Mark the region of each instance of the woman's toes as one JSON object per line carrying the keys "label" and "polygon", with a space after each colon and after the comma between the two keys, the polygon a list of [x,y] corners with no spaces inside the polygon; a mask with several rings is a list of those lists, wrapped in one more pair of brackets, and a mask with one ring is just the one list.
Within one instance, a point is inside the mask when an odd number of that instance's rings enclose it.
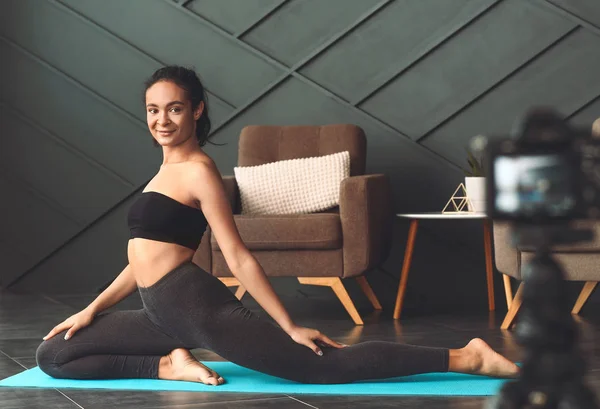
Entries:
{"label": "woman's toes", "polygon": [[206,367],[203,365],[199,363],[199,364],[205,372],[199,376],[199,378],[203,383],[208,385],[217,386],[223,383],[224,383],[224,379],[221,377],[216,373],[211,371]]}
{"label": "woman's toes", "polygon": [[213,376],[208,376],[210,377],[201,378],[202,383],[206,384],[207,385],[217,386],[218,382],[217,381]]}

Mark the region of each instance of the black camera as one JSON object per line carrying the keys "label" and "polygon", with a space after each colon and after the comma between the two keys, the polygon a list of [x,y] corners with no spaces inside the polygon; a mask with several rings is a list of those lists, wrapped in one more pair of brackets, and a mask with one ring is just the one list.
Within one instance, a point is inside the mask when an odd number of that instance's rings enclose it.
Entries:
{"label": "black camera", "polygon": [[575,128],[566,123],[557,112],[549,109],[538,109],[527,114],[512,138],[488,140],[485,154],[488,179],[486,197],[486,213],[493,219],[519,222],[530,224],[540,224],[577,219],[591,219],[600,218],[600,140],[592,137],[591,129]]}
{"label": "black camera", "polygon": [[591,131],[572,127],[555,111],[545,108],[538,108],[528,113],[511,139],[494,140],[485,143],[486,151],[484,156],[488,173],[486,204],[487,215],[495,220],[512,222],[512,245],[534,252],[534,257],[522,267],[522,283],[513,303],[518,303],[517,299],[522,291],[522,305],[515,334],[517,342],[525,348],[519,379],[503,385],[499,395],[491,401],[491,408],[496,409],[598,409],[594,393],[584,384],[585,362],[577,342],[577,327],[570,313],[564,285],[564,271],[552,254],[554,245],[589,241],[593,239],[594,230],[569,223],[573,219],[595,219],[600,217],[600,140],[593,137]]}

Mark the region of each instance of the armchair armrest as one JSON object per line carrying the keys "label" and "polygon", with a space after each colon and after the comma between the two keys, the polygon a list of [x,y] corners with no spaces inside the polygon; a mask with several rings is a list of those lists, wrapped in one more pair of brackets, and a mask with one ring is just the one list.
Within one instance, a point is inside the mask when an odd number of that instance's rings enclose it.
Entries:
{"label": "armchair armrest", "polygon": [[521,252],[512,244],[511,237],[511,227],[509,223],[503,222],[493,222],[493,228],[495,261],[496,267],[500,273],[508,275],[521,281]]}
{"label": "armchair armrest", "polygon": [[381,263],[386,259],[390,251],[393,221],[393,211],[391,190],[388,177],[383,174],[373,174],[345,178],[340,184],[340,215],[343,239],[343,277],[351,277],[356,276]]}
{"label": "armchair armrest", "polygon": [[226,175],[221,177],[222,178],[227,196],[233,212],[234,214],[238,214],[240,209],[238,209],[238,205],[239,191],[235,177],[236,176],[230,175]]}

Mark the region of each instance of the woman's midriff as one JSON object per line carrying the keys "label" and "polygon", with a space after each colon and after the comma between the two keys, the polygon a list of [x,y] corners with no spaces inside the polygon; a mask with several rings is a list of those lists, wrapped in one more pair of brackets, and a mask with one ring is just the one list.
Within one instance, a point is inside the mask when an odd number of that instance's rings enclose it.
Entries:
{"label": "woman's midriff", "polygon": [[182,264],[192,260],[195,252],[188,248],[176,244],[161,242],[140,238],[135,238],[128,241],[128,260],[134,276],[139,287],[148,287],[160,280],[163,276]]}

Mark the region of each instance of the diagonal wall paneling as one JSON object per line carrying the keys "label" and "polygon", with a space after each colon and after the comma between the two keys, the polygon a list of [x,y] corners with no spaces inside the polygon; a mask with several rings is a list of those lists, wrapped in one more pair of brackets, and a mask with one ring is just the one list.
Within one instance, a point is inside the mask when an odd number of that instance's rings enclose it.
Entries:
{"label": "diagonal wall paneling", "polygon": [[127,263],[126,245],[129,235],[126,224],[127,211],[135,198],[135,194],[129,199],[122,202],[89,228],[79,234],[76,239],[70,241],[64,245],[61,251],[53,253],[44,263],[37,265],[30,274],[23,276],[14,287],[31,291],[53,294],[72,294],[91,293],[95,292],[124,269]]}
{"label": "diagonal wall paneling", "polygon": [[[8,0],[13,14],[0,14],[0,35],[16,43],[80,83],[141,121],[145,121],[145,113],[143,106],[142,82],[153,72],[163,64],[138,50],[114,35],[99,27],[93,22],[55,1]],[[209,95],[211,102],[211,114],[216,123],[222,121],[233,108],[217,97]],[[61,44],[60,52],[47,44]],[[138,92],[122,92],[128,88]],[[24,20],[28,21],[27,26],[19,23]],[[63,29],[56,30],[57,25]]]}
{"label": "diagonal wall paneling", "polygon": [[11,63],[2,65],[3,73],[0,77],[0,99],[19,112],[26,113],[27,117],[80,151],[113,171],[122,178],[134,184],[142,183],[156,166],[159,153],[152,145],[144,123],[123,114],[119,107],[98,97],[87,88],[75,82],[59,71],[41,61],[21,47],[0,39],[0,53]]}
{"label": "diagonal wall paneling", "polygon": [[596,97],[595,99],[591,100],[589,104],[584,106],[579,110],[573,113],[572,117],[570,119],[572,124],[583,127],[588,126],[600,117],[600,97]]}
{"label": "diagonal wall paneling", "polygon": [[[3,241],[11,241],[11,247],[17,247],[17,253],[11,254],[7,265],[17,263],[19,268],[27,268],[53,250],[58,245],[77,231],[79,226],[72,219],[42,200],[35,192],[22,185],[8,174],[0,177],[0,189],[3,198],[0,202],[0,230],[3,236]],[[6,285],[23,272],[19,270],[9,270],[3,265],[0,269],[2,275],[0,282]],[[6,174],[10,171],[2,167],[2,173]],[[22,260],[25,256],[29,260]]]}
{"label": "diagonal wall paneling", "polygon": [[[491,135],[506,135],[523,112],[533,105],[542,104],[555,107],[565,115],[569,115],[594,97],[600,95],[600,84],[596,67],[600,64],[600,48],[597,44],[600,40],[596,35],[584,30],[580,29],[555,47],[549,50],[488,94],[426,138],[423,143],[451,158],[458,163],[464,156],[463,148],[471,137],[481,133]],[[600,118],[600,111],[595,115]]]}
{"label": "diagonal wall paneling", "polygon": [[[103,172],[80,155],[75,154],[54,138],[46,131],[27,122],[13,110],[3,109],[0,114],[3,131],[12,136],[8,138],[0,138],[0,160],[4,167],[11,169],[14,175],[27,182],[34,188],[57,203],[75,220],[82,224],[91,222],[101,214],[104,210],[123,197],[130,191],[131,187]],[[15,152],[23,153],[15,156]]]}
{"label": "diagonal wall paneling", "polygon": [[455,36],[361,105],[365,109],[415,139],[420,137],[482,93],[573,28],[574,24],[542,8],[520,0],[505,0],[483,16],[470,24]]}
{"label": "diagonal wall paneling", "polygon": [[545,0],[551,4],[559,7],[594,25],[600,29],[600,2],[596,0]]}
{"label": "diagonal wall paneling", "polygon": [[[364,127],[368,140],[367,172],[384,172],[391,178],[396,212],[439,211],[463,177],[464,149],[474,134],[505,135],[516,120],[530,105],[554,105],[578,125],[588,126],[600,113],[600,9],[596,0],[191,0],[5,0],[0,18],[0,116],[6,132],[19,137],[0,140],[0,189],[11,199],[0,201],[0,224],[0,285],[15,283],[13,288],[52,293],[93,292],[121,271],[126,261],[126,211],[133,198],[156,171],[162,153],[153,147],[145,124],[141,83],[154,70],[165,63],[195,66],[208,90],[216,141],[227,145],[205,147],[223,174],[232,174],[237,161],[238,132],[248,124],[318,124],[348,122]],[[406,308],[445,309],[453,303],[471,304],[484,310],[486,303],[480,223],[457,222],[426,225],[420,230]],[[408,225],[398,219],[390,258],[371,281],[386,308],[392,308]],[[501,309],[502,289],[497,284],[497,304]],[[303,287],[303,294],[316,295],[319,291]]]}
{"label": "diagonal wall paneling", "polygon": [[[289,1],[268,19],[242,37],[244,41],[263,52],[288,66],[292,66],[339,31],[350,24],[374,6],[382,2],[382,0],[363,0],[359,1],[331,0],[324,2],[320,0],[301,0],[297,1]],[[310,30],[306,25],[310,21]]]}
{"label": "diagonal wall paneling", "polygon": [[467,145],[469,139],[477,134],[506,135],[523,112],[533,105],[540,104],[553,106],[567,116],[596,96],[600,95],[600,84],[596,67],[600,64],[600,56],[599,37],[583,29],[579,29],[563,41],[540,56],[489,93],[424,139],[423,143],[459,163],[464,156],[463,147]]}
{"label": "diagonal wall paneling", "polygon": [[197,0],[186,3],[186,7],[197,14],[234,35],[243,32],[270,13],[278,6],[287,0],[246,0],[242,1],[236,0]]}
{"label": "diagonal wall paneling", "polygon": [[360,100],[377,89],[446,39],[450,34],[458,30],[498,0],[471,1],[467,0],[441,2],[437,0],[421,0],[419,1],[398,1],[390,3],[387,7],[348,34],[333,47],[322,54],[300,70],[303,74],[351,102]]}
{"label": "diagonal wall paneling", "polygon": [[[131,0],[124,2],[120,0],[110,0],[99,2],[95,0],[61,0],[66,4],[145,53],[167,64],[191,65],[198,70],[210,91],[234,107],[243,103],[281,74],[281,70],[249,52],[235,42],[223,37],[216,31],[179,9],[162,0]],[[140,22],[145,28],[131,22]]]}
{"label": "diagonal wall paneling", "polygon": [[9,239],[2,239],[0,242],[0,286],[5,286],[16,277],[19,272],[29,270],[35,263],[29,255],[25,253],[21,247],[16,245]]}

